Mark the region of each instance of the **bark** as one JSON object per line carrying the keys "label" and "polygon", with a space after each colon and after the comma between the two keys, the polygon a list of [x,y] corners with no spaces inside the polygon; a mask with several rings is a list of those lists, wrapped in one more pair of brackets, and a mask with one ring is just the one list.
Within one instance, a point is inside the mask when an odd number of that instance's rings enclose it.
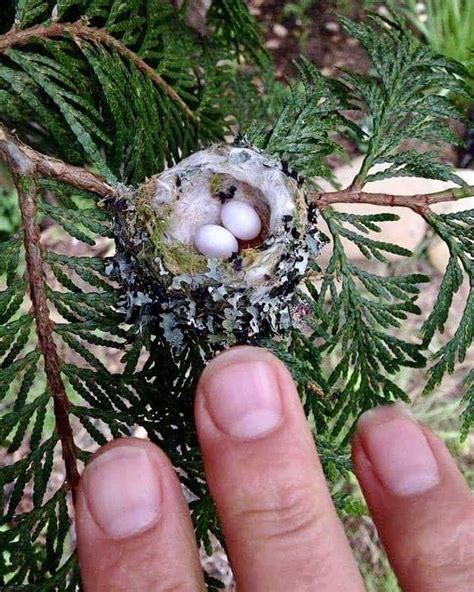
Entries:
{"label": "bark", "polygon": [[69,165],[59,160],[36,151],[13,138],[0,124],[0,158],[2,158],[13,173],[31,177],[38,176],[52,179],[66,183],[80,189],[94,193],[103,197],[112,197],[117,193],[117,189],[108,184],[103,178],[82,168]]}
{"label": "bark", "polygon": [[323,208],[335,203],[360,203],[395,207],[408,207],[423,216],[428,209],[430,205],[447,201],[454,201],[469,197],[474,195],[474,186],[468,186],[458,187],[430,194],[418,194],[409,196],[405,195],[397,195],[381,193],[372,193],[354,190],[350,187],[345,190],[335,192],[313,193],[310,198],[318,207]]}
{"label": "bark", "polygon": [[42,255],[40,241],[40,229],[37,222],[36,193],[37,189],[35,181],[20,174],[15,174],[19,203],[23,225],[27,276],[36,324],[36,331],[38,338],[39,346],[43,356],[48,389],[53,397],[56,423],[56,430],[62,446],[62,453],[65,465],[67,482],[73,494],[79,480],[79,476],[76,459],[76,450],[72,430],[69,419],[69,413],[70,405],[61,373],[61,365],[53,335],[53,326],[50,317],[45,287],[44,261]]}

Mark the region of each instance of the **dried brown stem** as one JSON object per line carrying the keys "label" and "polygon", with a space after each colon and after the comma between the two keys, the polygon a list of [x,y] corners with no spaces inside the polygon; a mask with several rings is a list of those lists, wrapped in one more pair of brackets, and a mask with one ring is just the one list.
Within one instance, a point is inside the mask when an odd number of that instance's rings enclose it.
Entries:
{"label": "dried brown stem", "polygon": [[69,420],[69,411],[70,405],[61,375],[60,362],[53,336],[53,325],[50,318],[45,289],[44,263],[41,250],[40,239],[40,229],[36,220],[37,212],[35,197],[37,188],[35,181],[16,170],[14,174],[18,192],[19,203],[24,231],[24,241],[26,261],[26,267],[30,290],[30,294],[33,307],[39,344],[43,356],[48,388],[53,398],[56,423],[56,430],[62,446],[62,453],[65,464],[68,485],[73,492],[79,480],[76,458],[76,450],[71,426]]}
{"label": "dried brown stem", "polygon": [[77,188],[97,194],[103,197],[112,197],[117,191],[101,177],[82,168],[69,165],[61,161],[36,151],[16,140],[0,125],[0,159],[4,160],[11,171],[15,174],[23,174],[29,176],[39,176],[54,179],[71,185]]}
{"label": "dried brown stem", "polygon": [[106,30],[88,26],[85,21],[78,21],[73,23],[55,23],[48,25],[40,25],[22,30],[13,29],[4,35],[0,37],[0,54],[5,53],[12,47],[25,45],[35,38],[47,39],[70,36],[76,40],[83,39],[96,43],[100,43],[112,48],[135,65],[139,70],[145,74],[173,101],[178,105],[192,122],[199,124],[198,118],[173,88],[149,65],[138,55],[127,47],[120,41],[111,35]]}
{"label": "dried brown stem", "polygon": [[464,187],[458,187],[429,194],[403,195],[396,195],[381,193],[373,193],[361,191],[355,191],[350,188],[340,191],[330,192],[314,193],[310,195],[311,201],[321,208],[323,208],[335,203],[360,203],[377,205],[382,206],[390,206],[407,207],[422,215],[426,212],[430,205],[442,202],[459,200],[467,197],[474,196],[474,186],[466,186]]}

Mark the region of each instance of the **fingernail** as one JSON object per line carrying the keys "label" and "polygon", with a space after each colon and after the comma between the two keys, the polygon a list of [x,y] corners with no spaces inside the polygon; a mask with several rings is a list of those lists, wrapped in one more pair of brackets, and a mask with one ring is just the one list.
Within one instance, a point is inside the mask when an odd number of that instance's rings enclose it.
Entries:
{"label": "fingernail", "polygon": [[125,446],[112,447],[97,457],[86,467],[82,479],[83,486],[88,506],[93,518],[99,527],[109,538],[123,538],[133,536],[151,527],[159,517],[161,502],[161,492],[157,469],[145,450],[138,446]]}
{"label": "fingernail", "polygon": [[409,414],[406,410],[396,405],[392,405],[372,410],[362,415],[358,423],[358,432],[362,439],[364,450],[378,478],[388,491],[397,496],[408,496],[422,493],[430,489],[439,483],[440,477],[437,462],[421,427]]}
{"label": "fingernail", "polygon": [[278,427],[282,418],[282,406],[278,381],[275,371],[271,364],[263,361],[236,362],[221,366],[213,372],[205,373],[201,386],[204,395],[206,408],[213,422],[219,430],[233,437],[243,440],[252,440],[266,436]]}

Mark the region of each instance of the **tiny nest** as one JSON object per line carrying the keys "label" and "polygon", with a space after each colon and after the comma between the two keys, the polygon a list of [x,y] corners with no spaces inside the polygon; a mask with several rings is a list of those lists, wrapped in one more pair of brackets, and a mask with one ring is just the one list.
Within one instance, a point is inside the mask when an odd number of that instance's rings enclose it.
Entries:
{"label": "tiny nest", "polygon": [[[180,349],[187,340],[209,339],[217,343],[253,343],[272,334],[282,335],[292,324],[293,312],[298,302],[295,288],[308,273],[310,260],[318,255],[322,244],[316,228],[317,210],[307,203],[304,185],[277,160],[249,147],[219,145],[195,153],[142,185],[127,201],[116,208],[114,235],[118,246],[112,272],[126,289],[126,300],[123,305],[130,315],[139,315],[145,323],[153,325],[153,332],[174,348]],[[223,205],[230,200],[244,201],[255,209],[262,223],[260,234],[251,241],[239,241],[237,252],[227,259],[206,258],[197,249],[194,243],[197,231],[205,224],[219,224]]]}

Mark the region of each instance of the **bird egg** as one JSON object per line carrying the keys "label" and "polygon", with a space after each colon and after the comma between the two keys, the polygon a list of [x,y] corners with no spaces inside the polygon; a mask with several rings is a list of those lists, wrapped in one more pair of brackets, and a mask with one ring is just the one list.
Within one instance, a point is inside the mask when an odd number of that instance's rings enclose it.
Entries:
{"label": "bird egg", "polygon": [[209,258],[229,258],[233,253],[238,251],[238,243],[235,237],[224,227],[214,224],[206,224],[199,228],[195,236],[195,245],[198,251],[203,255]]}
{"label": "bird egg", "polygon": [[221,218],[223,226],[237,238],[241,240],[248,241],[252,240],[258,237],[262,228],[262,223],[260,218],[255,209],[246,202],[233,200],[226,203],[223,207],[221,213]]}

